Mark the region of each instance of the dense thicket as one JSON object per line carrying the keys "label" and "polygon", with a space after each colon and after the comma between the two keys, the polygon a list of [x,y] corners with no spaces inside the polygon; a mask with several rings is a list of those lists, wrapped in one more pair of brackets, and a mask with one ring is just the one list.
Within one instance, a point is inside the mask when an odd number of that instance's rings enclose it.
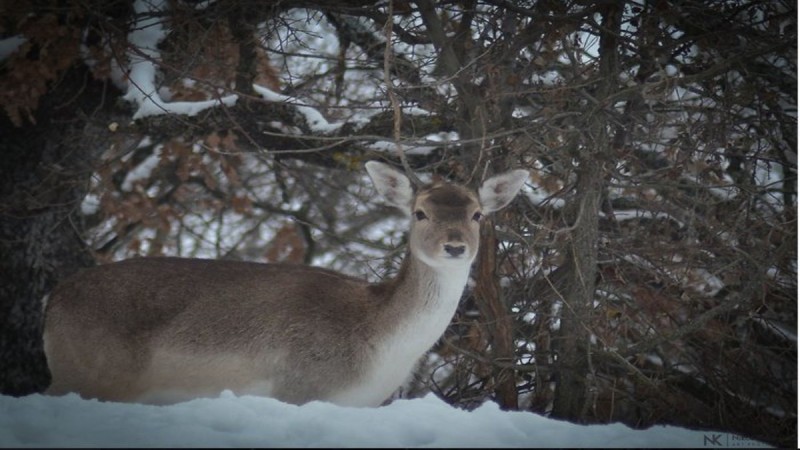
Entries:
{"label": "dense thicket", "polygon": [[789,446],[796,440],[797,276],[797,13],[794,1],[522,1],[482,0],[394,2],[87,1],[17,2],[0,10],[0,97],[3,110],[0,156],[0,387],[5,394],[20,395],[44,389],[49,380],[42,355],[40,301],[58,279],[83,265],[148,254],[314,263],[375,279],[393,274],[402,250],[404,221],[375,200],[361,166],[369,158],[399,162],[399,151],[421,176],[440,176],[475,184],[488,174],[519,166],[532,173],[524,195],[486,227],[474,277],[451,327],[398,396],[416,396],[430,391],[467,409],[491,398],[507,409],[524,409],[585,423],[622,421],[642,428],[659,422],[726,430]]}

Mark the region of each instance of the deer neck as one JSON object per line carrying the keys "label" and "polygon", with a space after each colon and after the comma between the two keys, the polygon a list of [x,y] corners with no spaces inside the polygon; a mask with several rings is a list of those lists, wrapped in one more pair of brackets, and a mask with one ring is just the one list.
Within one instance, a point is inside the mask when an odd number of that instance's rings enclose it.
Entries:
{"label": "deer neck", "polygon": [[378,290],[383,290],[377,313],[376,333],[369,347],[368,363],[357,388],[340,393],[334,399],[341,404],[360,405],[378,405],[405,381],[421,356],[427,352],[442,335],[453,317],[467,281],[470,267],[470,261],[438,270],[409,254],[406,258],[396,279],[376,286]]}
{"label": "deer neck", "polygon": [[406,257],[396,279],[392,282],[393,288],[388,300],[386,312],[391,315],[387,319],[396,323],[399,328],[406,324],[419,331],[418,327],[424,323],[441,322],[435,330],[430,330],[435,333],[434,341],[441,335],[455,311],[468,279],[470,267],[470,262],[465,261],[461,264],[447,267],[431,267],[420,259],[409,253]]}

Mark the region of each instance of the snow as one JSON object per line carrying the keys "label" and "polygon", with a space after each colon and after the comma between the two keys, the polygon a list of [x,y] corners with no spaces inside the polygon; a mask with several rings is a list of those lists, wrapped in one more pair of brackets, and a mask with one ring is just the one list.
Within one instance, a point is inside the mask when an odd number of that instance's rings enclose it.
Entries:
{"label": "snow", "polygon": [[0,39],[0,62],[6,59],[12,54],[23,44],[28,41],[26,37],[18,35],[16,35],[4,39]]}
{"label": "snow", "polygon": [[218,398],[197,400],[166,406],[115,403],[81,399],[76,393],[54,398],[38,394],[19,398],[0,396],[0,447],[131,447],[490,447],[700,447],[712,441],[750,447],[768,447],[762,443],[722,432],[696,431],[670,426],[655,426],[645,430],[634,430],[622,424],[600,425],[578,425],[526,412],[506,412],[490,401],[471,412],[454,408],[432,395],[420,399],[400,400],[379,408],[349,408],[321,402],[313,402],[300,406],[286,404],[273,399],[250,396],[237,397],[226,390]]}
{"label": "snow", "polygon": [[[398,144],[394,142],[381,140],[366,145],[366,147],[377,152],[381,152],[393,155],[397,153]],[[437,148],[437,146],[411,145],[406,145],[400,144],[403,153],[410,155],[427,155]]]}
{"label": "snow", "polygon": [[138,165],[127,172],[127,174],[121,186],[121,190],[127,192],[132,191],[135,182],[148,180],[153,172],[160,162],[163,148],[163,145],[158,144],[154,149],[153,153]]}
{"label": "snow", "polygon": [[342,127],[343,123],[329,123],[317,109],[304,105],[296,99],[292,97],[277,93],[261,85],[255,84],[253,86],[254,90],[266,100],[273,102],[283,102],[295,105],[296,110],[303,115],[311,131],[322,133],[332,133]]}
{"label": "snow", "polygon": [[100,197],[96,194],[92,193],[88,193],[84,198],[80,206],[81,213],[85,215],[91,215],[97,213],[100,207]]}
{"label": "snow", "polygon": [[139,18],[133,30],[128,34],[128,40],[133,49],[127,52],[131,62],[129,69],[127,91],[123,98],[138,105],[138,110],[133,114],[133,119],[162,114],[178,114],[193,116],[206,109],[220,105],[233,106],[238,99],[238,95],[228,95],[218,99],[194,102],[165,102],[160,96],[155,83],[157,68],[156,61],[160,61],[160,53],[157,49],[158,44],[166,37],[167,33],[159,20],[159,13],[167,6],[165,1],[153,1],[139,0],[134,3],[134,8]]}

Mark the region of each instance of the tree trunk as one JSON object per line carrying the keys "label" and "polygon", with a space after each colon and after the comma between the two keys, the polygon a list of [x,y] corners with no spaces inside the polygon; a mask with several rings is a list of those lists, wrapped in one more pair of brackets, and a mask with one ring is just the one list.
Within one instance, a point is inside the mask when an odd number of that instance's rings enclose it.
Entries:
{"label": "tree trunk", "polygon": [[561,300],[563,302],[555,365],[558,373],[552,416],[576,422],[583,422],[590,401],[589,390],[592,386],[587,384],[587,377],[591,377],[590,362],[589,332],[587,326],[590,320],[595,289],[597,269],[597,254],[598,216],[601,196],[602,172],[585,162],[579,170],[576,189],[579,201],[573,208],[578,210],[574,215],[573,230],[566,254],[566,264],[569,268],[566,272],[565,291]]}
{"label": "tree trunk", "polygon": [[104,147],[95,139],[109,133],[105,124],[91,124],[91,115],[100,109],[102,99],[112,96],[103,92],[105,85],[92,79],[87,69],[82,64],[67,71],[50,93],[43,97],[35,116],[35,123],[15,128],[4,114],[0,121],[4,136],[0,144],[0,226],[0,394],[19,396],[42,391],[49,385],[50,377],[43,351],[42,340],[43,318],[42,301],[59,279],[80,267],[92,265],[92,258],[80,236],[80,216],[74,213],[78,211],[92,172],[90,168],[96,152]]}
{"label": "tree trunk", "polygon": [[480,311],[487,329],[491,346],[493,385],[496,399],[503,409],[518,410],[518,396],[516,388],[516,378],[513,369],[502,366],[513,364],[515,360],[515,350],[513,338],[513,323],[503,300],[498,280],[496,274],[496,239],[493,221],[486,219],[481,226],[481,237],[478,258],[475,293],[477,305]]}
{"label": "tree trunk", "polygon": [[[571,239],[565,252],[567,269],[566,293],[562,299],[563,305],[555,365],[557,370],[558,378],[553,407],[553,416],[576,422],[584,422],[593,400],[592,395],[596,388],[593,384],[592,360],[589,329],[596,286],[598,252],[597,248],[600,204],[605,187],[602,161],[613,161],[613,145],[621,146],[623,142],[615,142],[610,133],[611,122],[605,109],[613,106],[607,100],[616,89],[619,74],[618,41],[622,10],[619,4],[610,1],[603,7],[599,47],[599,70],[596,93],[599,103],[587,115],[586,131],[578,156],[577,181],[575,187],[575,200],[567,216],[573,218]],[[619,134],[621,140],[625,135]]]}

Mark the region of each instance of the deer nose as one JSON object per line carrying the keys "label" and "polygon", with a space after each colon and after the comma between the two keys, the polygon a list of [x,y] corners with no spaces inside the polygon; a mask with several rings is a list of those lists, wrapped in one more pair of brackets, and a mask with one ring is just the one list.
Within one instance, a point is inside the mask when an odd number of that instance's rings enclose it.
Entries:
{"label": "deer nose", "polygon": [[450,256],[455,257],[461,256],[465,251],[467,246],[463,245],[457,245],[445,244],[444,249]]}
{"label": "deer nose", "polygon": [[449,230],[447,234],[448,241],[453,242],[463,241],[463,236],[461,232],[461,231],[453,229],[454,230]]}

